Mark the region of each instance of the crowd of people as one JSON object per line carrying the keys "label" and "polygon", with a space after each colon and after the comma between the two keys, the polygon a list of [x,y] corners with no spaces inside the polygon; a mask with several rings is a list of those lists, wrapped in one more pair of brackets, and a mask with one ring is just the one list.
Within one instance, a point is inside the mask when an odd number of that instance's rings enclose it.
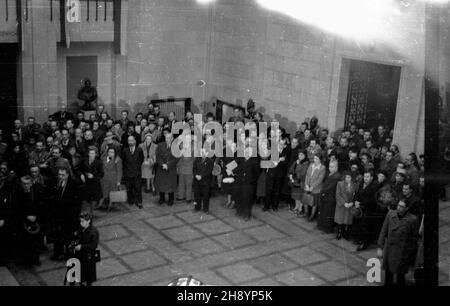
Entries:
{"label": "crowd of people", "polygon": [[[270,132],[280,136],[275,143],[266,137],[267,150],[277,147],[280,159],[271,162],[271,167],[265,163],[270,157],[256,157],[250,145],[245,146],[244,156],[237,156],[237,141],[224,140],[224,149],[234,153],[211,157],[202,149],[200,156],[174,156],[171,147],[174,140],[182,134],[171,130],[177,120],[175,112],[161,114],[160,106],[149,103],[147,111],[136,114],[133,120],[127,110],[123,110],[117,119],[112,118],[101,105],[86,119],[84,112],[70,113],[64,106],[40,125],[30,116],[25,124],[16,119],[9,135],[0,135],[0,261],[7,259],[11,246],[17,246],[25,263],[39,266],[39,253],[47,248],[47,244],[53,244],[53,260],[67,259],[70,246],[79,227],[87,222],[89,242],[76,246],[77,251],[85,249],[90,258],[98,243],[98,234],[91,224],[96,209],[111,209],[110,194],[125,186],[128,204],[143,209],[142,192],[154,194],[159,205],[191,204],[195,212],[209,213],[210,198],[221,192],[226,196],[225,207],[236,210],[236,215],[248,221],[251,217],[254,204],[260,204],[263,211],[277,211],[281,203],[285,203],[293,214],[310,222],[317,222],[317,229],[328,233],[336,233],[336,239],[353,239],[360,252],[376,241],[383,252],[387,283],[392,282],[391,274],[397,274],[397,282],[402,283],[409,267],[415,265],[420,235],[423,231],[423,219],[424,157],[413,152],[401,154],[398,146],[392,143],[392,132],[381,126],[370,129],[363,129],[353,125],[347,130],[332,135],[327,129],[320,126],[316,117],[302,123],[294,135],[289,135],[283,127]],[[264,122],[264,114],[256,112],[254,104],[249,104],[245,115],[243,108],[236,107],[229,122]],[[188,111],[182,121],[191,127],[194,142],[194,115]],[[204,116],[210,122],[216,119],[209,113]],[[213,139],[209,133],[203,136],[207,142]],[[95,281],[95,270],[88,282]]]}

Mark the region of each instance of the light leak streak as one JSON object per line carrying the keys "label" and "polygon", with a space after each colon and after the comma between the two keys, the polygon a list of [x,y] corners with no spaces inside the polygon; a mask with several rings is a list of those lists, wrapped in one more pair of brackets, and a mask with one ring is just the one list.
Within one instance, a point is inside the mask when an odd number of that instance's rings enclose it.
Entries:
{"label": "light leak streak", "polygon": [[301,22],[350,39],[355,39],[361,42],[369,42],[375,40],[379,40],[384,38],[392,25],[401,13],[398,0],[323,0],[255,0],[260,6],[269,10],[283,14]]}
{"label": "light leak streak", "polygon": [[[378,48],[401,55],[405,59],[410,60],[415,63],[420,63],[420,54],[423,43],[420,32],[424,35],[424,22],[419,20],[422,4],[427,3],[444,7],[449,4],[450,0],[252,0],[262,8],[290,18],[295,21],[342,38],[348,42],[353,42],[364,52],[364,48]],[[199,3],[213,5],[216,0],[195,0]]]}

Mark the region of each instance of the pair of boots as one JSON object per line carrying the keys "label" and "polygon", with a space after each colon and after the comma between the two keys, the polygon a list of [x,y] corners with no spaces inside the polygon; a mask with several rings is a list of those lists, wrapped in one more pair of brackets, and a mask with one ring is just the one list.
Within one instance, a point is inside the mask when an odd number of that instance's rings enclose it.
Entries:
{"label": "pair of boots", "polygon": [[345,238],[343,239],[348,240],[349,226],[345,224],[338,224],[337,227],[337,234],[336,239],[339,240],[342,238]]}
{"label": "pair of boots", "polygon": [[[168,193],[168,205],[171,206],[174,204],[174,193]],[[161,205],[165,203],[165,194],[166,193],[160,192],[160,198],[158,204]]]}

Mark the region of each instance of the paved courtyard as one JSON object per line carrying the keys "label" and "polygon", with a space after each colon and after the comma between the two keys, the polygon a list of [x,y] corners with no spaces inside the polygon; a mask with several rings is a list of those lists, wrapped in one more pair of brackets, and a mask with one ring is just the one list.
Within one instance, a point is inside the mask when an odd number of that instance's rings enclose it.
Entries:
{"label": "paved courtyard", "polygon": [[[180,202],[171,207],[155,205],[157,199],[145,194],[143,210],[119,204],[113,212],[96,212],[100,216],[95,222],[100,232],[102,260],[97,266],[98,281],[94,285],[98,286],[117,285],[166,285],[172,280],[182,275],[191,275],[209,285],[371,285],[366,280],[366,259],[377,256],[375,247],[357,254],[353,243],[343,240],[337,241],[334,235],[323,234],[315,228],[315,223],[309,223],[302,218],[297,218],[283,205],[278,212],[264,212],[257,205],[254,209],[254,218],[247,222],[237,218],[232,210],[221,207],[225,198],[218,196],[212,199],[210,214],[194,213],[191,206]],[[54,262],[49,259],[50,251],[41,255],[42,265],[32,270],[26,270],[13,267],[12,272],[21,285],[62,285],[66,269],[63,262]],[[446,211],[447,222],[450,222],[450,206]],[[449,249],[450,239],[446,239],[445,246]]]}

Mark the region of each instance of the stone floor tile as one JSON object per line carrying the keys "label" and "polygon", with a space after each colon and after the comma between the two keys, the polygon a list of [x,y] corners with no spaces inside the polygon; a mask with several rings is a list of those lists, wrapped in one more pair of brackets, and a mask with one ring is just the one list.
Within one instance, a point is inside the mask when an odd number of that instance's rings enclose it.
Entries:
{"label": "stone floor tile", "polygon": [[234,284],[238,284],[244,282],[263,277],[264,275],[263,273],[257,270],[250,265],[245,263],[239,263],[220,268],[217,271],[223,275]]}
{"label": "stone floor tile", "polygon": [[119,239],[125,237],[130,236],[130,234],[122,225],[118,224],[112,224],[114,225],[110,225],[98,227],[99,232],[99,236],[101,240],[102,241],[106,241],[115,239]]}
{"label": "stone floor tile", "polygon": [[208,238],[204,238],[204,239],[195,240],[184,243],[180,245],[183,248],[189,251],[195,255],[197,256],[201,256],[203,255],[219,253],[224,251],[224,248],[219,244]]}
{"label": "stone floor tile", "polygon": [[186,223],[191,224],[201,222],[203,222],[215,219],[215,217],[212,213],[208,214],[203,213],[203,211],[195,212],[192,210],[191,210],[175,214],[180,218],[183,219]]}
{"label": "stone floor tile", "polygon": [[285,272],[276,276],[275,275],[275,280],[287,285],[294,286],[317,286],[326,284],[325,281],[319,278],[313,274],[303,269],[298,269],[291,271]]}
{"label": "stone floor tile", "polygon": [[183,225],[185,223],[174,215],[164,215],[166,216],[155,217],[144,220],[149,224],[157,229],[166,229],[176,227]]}
{"label": "stone floor tile", "polygon": [[329,281],[332,282],[339,280],[345,280],[350,279],[358,275],[351,267],[347,266],[335,261],[329,261],[313,266],[308,266],[308,269],[316,274]]}
{"label": "stone floor tile", "polygon": [[313,250],[308,247],[304,247],[302,248],[298,248],[291,250],[283,252],[282,254],[286,256],[290,259],[294,261],[303,266],[318,262],[320,262],[328,259],[326,256]]}
{"label": "stone floor tile", "polygon": [[181,226],[183,227],[179,227],[171,229],[163,230],[162,233],[163,233],[176,242],[182,242],[199,238],[204,236],[202,233],[195,229],[190,226]]}
{"label": "stone floor tile", "polygon": [[243,232],[247,234],[259,241],[267,241],[277,239],[279,239],[285,236],[284,234],[272,228],[271,226],[267,225],[257,227],[248,229]]}
{"label": "stone floor tile", "polygon": [[165,259],[158,255],[154,252],[150,250],[146,250],[148,251],[143,251],[130,254],[122,257],[123,261],[134,270],[140,270],[162,265],[168,263]]}
{"label": "stone floor tile", "polygon": [[125,254],[144,249],[146,248],[146,246],[143,241],[141,241],[134,237],[129,237],[127,238],[126,238],[104,242],[103,244],[116,255],[121,255]]}
{"label": "stone floor tile", "polygon": [[246,282],[248,283],[241,284],[244,286],[265,286],[269,287],[276,286],[282,286],[284,285],[276,281],[271,278],[265,278],[263,279],[257,280]]}
{"label": "stone floor tile", "polygon": [[279,254],[272,254],[267,256],[262,257],[249,261],[250,264],[259,270],[263,271],[269,275],[271,275],[289,270],[293,270],[293,269],[297,268],[297,264],[295,264],[291,261],[284,257]]}
{"label": "stone floor tile", "polygon": [[241,232],[235,231],[236,232],[227,233],[213,237],[211,238],[219,242],[223,245],[231,249],[234,249],[250,245],[255,243],[255,240],[254,240],[247,235]]}
{"label": "stone floor tile", "polygon": [[233,231],[233,227],[230,226],[220,220],[210,220],[212,221],[208,221],[192,225],[196,228],[207,235],[213,235],[220,234]]}
{"label": "stone floor tile", "polygon": [[238,229],[245,229],[247,228],[259,226],[263,224],[260,220],[254,217],[247,221],[241,218],[237,218],[236,216],[231,216],[223,219],[224,221],[225,222]]}
{"label": "stone floor tile", "polygon": [[98,279],[102,279],[118,275],[125,273],[127,273],[129,270],[116,259],[114,258],[109,258],[107,259],[100,261],[102,262],[97,263],[97,277]]}

